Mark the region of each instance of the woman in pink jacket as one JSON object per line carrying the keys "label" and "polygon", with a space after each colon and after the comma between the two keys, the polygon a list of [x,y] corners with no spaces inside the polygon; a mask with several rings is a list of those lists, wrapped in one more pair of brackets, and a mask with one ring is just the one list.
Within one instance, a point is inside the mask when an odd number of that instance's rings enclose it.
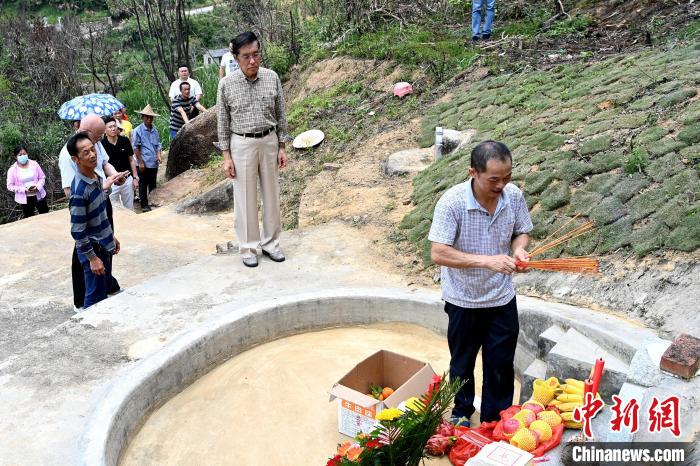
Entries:
{"label": "woman in pink jacket", "polygon": [[36,208],[40,214],[49,212],[48,206],[46,202],[46,192],[44,188],[45,178],[44,173],[38,163],[29,159],[26,147],[20,146],[14,152],[17,162],[11,166],[7,173],[7,189],[15,193],[15,201],[21,206],[25,218],[33,216]]}

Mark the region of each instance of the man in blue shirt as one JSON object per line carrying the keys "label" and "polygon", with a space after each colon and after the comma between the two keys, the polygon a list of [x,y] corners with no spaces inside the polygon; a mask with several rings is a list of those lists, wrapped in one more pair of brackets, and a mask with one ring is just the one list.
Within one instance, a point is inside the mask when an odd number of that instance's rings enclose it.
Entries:
{"label": "man in blue shirt", "polygon": [[143,123],[133,130],[132,135],[132,145],[138,162],[139,182],[139,194],[141,207],[143,212],[147,212],[151,210],[148,199],[148,193],[156,188],[156,184],[158,167],[161,162],[161,145],[158,132],[153,123],[154,117],[160,116],[153,111],[149,103],[142,111],[137,111],[141,116]]}
{"label": "man in blue shirt", "polygon": [[107,215],[107,195],[102,188],[104,180],[96,173],[97,155],[94,144],[86,133],[77,133],[67,142],[67,149],[77,168],[71,187],[69,206],[71,221],[71,235],[75,241],[78,257],[83,269],[86,290],[83,307],[87,309],[92,305],[106,298],[112,284],[111,267],[113,255],[118,253],[120,248],[119,241],[114,237],[112,228]]}

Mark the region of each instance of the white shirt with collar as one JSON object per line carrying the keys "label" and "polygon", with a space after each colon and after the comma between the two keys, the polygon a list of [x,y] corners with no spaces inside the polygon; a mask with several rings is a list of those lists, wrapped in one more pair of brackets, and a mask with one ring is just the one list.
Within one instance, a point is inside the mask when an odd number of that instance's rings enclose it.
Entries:
{"label": "white shirt with collar", "polygon": [[180,79],[175,80],[170,86],[169,95],[171,101],[180,94],[180,85],[182,82],[188,82],[191,88],[190,93],[191,96],[197,97],[203,94],[202,89],[199,83],[194,79],[190,77],[185,81],[183,81]]}

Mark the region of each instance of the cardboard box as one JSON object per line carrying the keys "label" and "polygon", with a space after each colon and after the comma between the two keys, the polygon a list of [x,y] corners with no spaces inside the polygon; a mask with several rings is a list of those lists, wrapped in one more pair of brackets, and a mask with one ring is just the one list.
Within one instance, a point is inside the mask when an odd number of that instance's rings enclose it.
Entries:
{"label": "cardboard box", "polygon": [[[330,391],[330,402],[337,398],[338,408],[338,428],[340,433],[353,437],[360,432],[368,433],[372,431],[376,422],[376,416],[383,408],[396,407],[403,401],[414,396],[419,397],[426,392],[435,373],[429,364],[385,350],[380,350],[356,365],[333,386]],[[368,395],[371,384],[390,387],[395,390],[392,395],[382,402]]]}

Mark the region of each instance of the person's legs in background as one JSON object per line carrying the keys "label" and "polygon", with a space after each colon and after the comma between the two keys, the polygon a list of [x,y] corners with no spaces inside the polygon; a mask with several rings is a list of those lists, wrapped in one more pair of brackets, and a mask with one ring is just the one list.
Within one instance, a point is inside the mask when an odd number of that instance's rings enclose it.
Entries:
{"label": "person's legs in background", "polygon": [[472,0],[472,41],[476,41],[480,38],[480,34],[482,15],[482,9],[484,0]]}
{"label": "person's legs in background", "polygon": [[111,254],[100,248],[95,248],[96,253],[103,263],[105,271],[103,275],[95,275],[90,268],[90,264],[89,260],[85,260],[82,264],[85,279],[86,291],[84,306],[85,309],[102,300],[106,299],[110,283],[112,283],[111,268]]}
{"label": "person's legs in background", "polygon": [[33,216],[34,214],[36,203],[36,196],[27,196],[26,199],[27,200],[26,204],[20,204],[23,214],[23,218],[28,218]]}
{"label": "person's legs in background", "polygon": [[496,0],[486,0],[486,11],[483,29],[482,34],[482,39],[486,40],[490,39],[492,30],[492,26],[494,21],[495,16]]}
{"label": "person's legs in background", "polygon": [[46,196],[40,200],[38,200],[36,204],[39,214],[44,214],[49,212],[49,208],[46,200]]}
{"label": "person's legs in background", "polygon": [[85,280],[83,267],[79,260],[76,247],[74,246],[72,257],[71,272],[72,276],[73,298],[74,305],[76,310],[83,308],[85,295]]}

